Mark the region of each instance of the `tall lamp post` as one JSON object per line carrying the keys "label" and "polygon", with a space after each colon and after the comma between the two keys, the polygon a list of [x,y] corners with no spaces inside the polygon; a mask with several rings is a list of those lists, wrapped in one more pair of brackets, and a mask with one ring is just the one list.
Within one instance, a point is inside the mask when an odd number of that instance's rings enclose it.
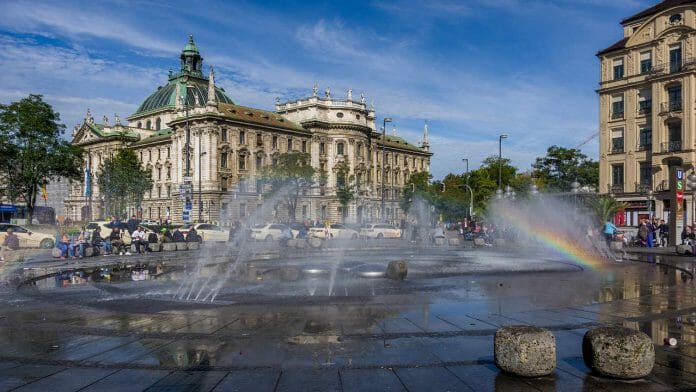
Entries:
{"label": "tall lamp post", "polygon": [[469,210],[468,217],[473,217],[473,197],[474,197],[472,188],[468,185],[469,179],[469,159],[467,158],[463,158],[464,163],[465,161],[466,167],[466,175],[465,184],[464,186],[468,189],[470,193],[470,197]]}
{"label": "tall lamp post", "polygon": [[186,194],[184,198],[184,205],[181,211],[185,211],[187,207],[191,201],[189,195],[192,195],[190,175],[190,137],[189,114],[189,110],[187,101],[185,96],[180,96],[180,101],[183,106],[185,110],[185,139],[186,137],[185,146],[185,154],[186,160],[185,173],[184,184],[186,185],[184,188]]}
{"label": "tall lamp post", "polygon": [[580,189],[580,183],[576,180],[570,184],[571,186],[571,191],[573,194],[574,209],[577,211],[577,195]]}
{"label": "tall lamp post", "polygon": [[508,138],[508,134],[501,134],[499,137],[499,155],[498,159],[499,165],[498,189],[496,192],[497,195],[502,196],[502,140]]}
{"label": "tall lamp post", "polygon": [[198,179],[199,185],[198,194],[199,212],[198,223],[202,223],[203,208],[202,193],[202,156],[207,154],[207,152],[203,151],[201,145],[202,142],[201,133],[199,133],[199,144],[198,175]]}
{"label": "tall lamp post", "polygon": [[386,183],[385,179],[386,167],[386,123],[391,123],[393,118],[386,118],[386,116],[383,120],[382,135],[382,159],[381,182],[381,198],[380,213],[382,222],[386,222],[385,209],[385,199]]}
{"label": "tall lamp post", "polygon": [[[654,199],[654,193],[652,189],[647,190],[648,218],[649,219],[653,218],[652,217],[652,202]],[[693,173],[689,176],[689,177],[694,174]],[[691,187],[690,182],[689,185]]]}

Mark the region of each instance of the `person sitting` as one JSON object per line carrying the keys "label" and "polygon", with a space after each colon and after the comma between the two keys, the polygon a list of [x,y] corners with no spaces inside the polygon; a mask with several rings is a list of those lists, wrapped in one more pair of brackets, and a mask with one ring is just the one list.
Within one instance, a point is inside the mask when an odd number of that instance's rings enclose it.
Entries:
{"label": "person sitting", "polygon": [[168,228],[163,228],[160,230],[159,241],[161,243],[172,243],[173,241],[172,234],[169,230]]}
{"label": "person sitting", "polygon": [[135,249],[137,253],[142,253],[141,247],[146,251],[150,251],[148,246],[148,242],[145,238],[145,234],[144,230],[142,226],[138,226],[136,230],[132,234],[132,242],[134,246],[135,244]]}
{"label": "person sitting", "polygon": [[185,240],[187,242],[200,242],[201,238],[197,233],[196,229],[192,226],[191,228],[187,233]]}
{"label": "person sitting", "polygon": [[185,242],[185,239],[183,235],[179,230],[177,227],[174,232],[172,236],[173,243],[174,242]]}
{"label": "person sitting", "polygon": [[109,241],[113,249],[113,252],[116,253],[123,254],[123,249],[124,243],[122,238],[122,234],[120,229],[118,226],[114,226],[111,233],[109,237]]}
{"label": "person sitting", "polygon": [[91,240],[92,245],[95,250],[95,255],[97,249],[101,249],[102,256],[111,252],[111,244],[103,238],[101,236],[101,229],[98,225],[92,233]]}
{"label": "person sitting", "polygon": [[63,259],[67,258],[70,254],[71,258],[72,256],[71,241],[69,237],[66,232],[62,232],[56,243],[56,248],[60,250],[61,252],[60,258]]}
{"label": "person sitting", "polygon": [[73,245],[73,259],[76,255],[81,258],[85,257],[86,253],[84,252],[89,245],[88,239],[88,235],[84,226],[82,226],[77,238]]}
{"label": "person sitting", "polygon": [[9,254],[14,251],[18,250],[20,247],[19,243],[19,239],[15,233],[14,233],[12,228],[7,228],[6,236],[0,248],[0,262],[4,262],[6,255],[9,259]]}

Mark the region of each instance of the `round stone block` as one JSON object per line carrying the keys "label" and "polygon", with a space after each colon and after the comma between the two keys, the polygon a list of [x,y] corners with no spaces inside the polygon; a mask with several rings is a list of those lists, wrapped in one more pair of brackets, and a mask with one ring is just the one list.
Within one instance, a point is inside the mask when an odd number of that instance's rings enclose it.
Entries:
{"label": "round stone block", "polygon": [[459,246],[460,244],[460,242],[458,238],[449,238],[448,241],[449,246]]}
{"label": "round stone block", "polygon": [[162,244],[158,243],[150,243],[149,246],[152,252],[160,252],[162,249]]}
{"label": "round stone block", "polygon": [[187,244],[187,249],[190,250],[198,250],[200,246],[198,242],[190,242],[188,243]]}
{"label": "round stone block", "polygon": [[541,328],[529,326],[503,326],[496,331],[494,339],[494,354],[496,366],[504,372],[522,377],[538,377],[548,375],[553,372],[556,366],[556,347],[555,336],[548,330]]}
{"label": "round stone block", "polygon": [[645,333],[624,327],[618,326],[614,327],[601,327],[590,330],[583,337],[583,356],[585,364],[596,373],[609,377],[623,379],[633,379],[645,377],[651,373],[655,360],[654,346],[650,338]]}
{"label": "round stone block", "polygon": [[175,243],[163,243],[162,246],[162,250],[165,251],[176,251],[177,249],[177,244]]}
{"label": "round stone block", "polygon": [[474,238],[474,245],[477,246],[484,246],[485,244],[485,240],[482,238]]}
{"label": "round stone block", "polygon": [[53,248],[51,252],[52,256],[52,257],[56,258],[60,258],[62,254],[61,250],[57,248]]}
{"label": "round stone block", "polygon": [[188,250],[188,246],[187,243],[183,242],[174,243],[176,244],[177,251]]}
{"label": "round stone block", "polygon": [[85,250],[85,257],[90,257],[94,256],[94,248],[92,247],[85,247],[84,252]]}
{"label": "round stone block", "polygon": [[441,246],[445,245],[446,241],[446,238],[442,237],[437,237],[434,239],[435,245],[440,246]]}
{"label": "round stone block", "polygon": [[307,246],[307,240],[305,239],[297,239],[296,242],[297,240],[296,244],[297,248],[306,248]]}
{"label": "round stone block", "polygon": [[314,248],[318,248],[321,247],[322,243],[322,240],[318,238],[313,237],[308,240],[309,245]]}
{"label": "round stone block", "polygon": [[386,274],[385,274],[387,278],[395,280],[402,280],[406,278],[408,272],[407,265],[405,261],[400,260],[398,261],[390,261],[387,267]]}

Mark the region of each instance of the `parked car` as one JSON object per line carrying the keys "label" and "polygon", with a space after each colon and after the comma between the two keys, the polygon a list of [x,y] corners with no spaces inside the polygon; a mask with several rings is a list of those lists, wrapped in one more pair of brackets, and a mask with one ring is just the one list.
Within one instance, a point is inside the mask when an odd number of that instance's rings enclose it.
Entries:
{"label": "parked car", "polygon": [[142,220],[140,224],[144,226],[159,226],[159,222],[158,222],[154,220]]}
{"label": "parked car", "polygon": [[286,239],[290,239],[293,235],[289,227],[283,224],[273,223],[271,224],[260,224],[256,225],[251,228],[250,237],[251,239],[261,241],[269,241]]}
{"label": "parked car", "polygon": [[381,224],[369,224],[362,227],[360,231],[360,235],[364,238],[375,238],[379,239],[384,238],[401,238],[401,230],[392,225],[380,223]]}
{"label": "parked car", "polygon": [[6,236],[7,229],[12,228],[19,240],[20,244],[20,248],[41,248],[48,249],[53,248],[55,240],[55,236],[52,234],[33,232],[22,226],[11,224],[0,223],[0,243],[2,243]]}
{"label": "parked car", "polygon": [[178,229],[185,237],[193,226],[200,237],[201,237],[202,241],[207,241],[211,242],[216,241],[228,241],[229,237],[229,232],[226,230],[216,225],[204,223],[194,224],[186,224]]}
{"label": "parked car", "polygon": [[345,239],[357,239],[359,235],[358,231],[351,229],[342,224],[332,224],[327,231],[323,225],[318,226],[310,228],[309,235],[310,237],[325,238],[327,237],[327,233],[329,238]]}

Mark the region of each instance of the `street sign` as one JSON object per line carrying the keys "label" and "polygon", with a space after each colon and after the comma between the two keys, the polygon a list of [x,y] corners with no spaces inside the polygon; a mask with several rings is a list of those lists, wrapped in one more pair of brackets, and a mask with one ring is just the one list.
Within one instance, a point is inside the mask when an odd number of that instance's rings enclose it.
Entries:
{"label": "street sign", "polygon": [[192,209],[192,202],[189,200],[185,205],[184,210],[191,211]]}
{"label": "street sign", "polygon": [[677,190],[676,194],[676,198],[677,202],[682,202],[683,200],[683,191]]}
{"label": "street sign", "polygon": [[677,190],[679,191],[684,189],[683,181],[682,180],[678,180],[677,183]]}
{"label": "street sign", "polygon": [[182,220],[185,222],[190,222],[191,219],[190,214],[190,210],[183,210],[182,213]]}
{"label": "street sign", "polygon": [[192,177],[190,176],[184,176],[183,179],[184,183],[188,183],[192,182]]}

